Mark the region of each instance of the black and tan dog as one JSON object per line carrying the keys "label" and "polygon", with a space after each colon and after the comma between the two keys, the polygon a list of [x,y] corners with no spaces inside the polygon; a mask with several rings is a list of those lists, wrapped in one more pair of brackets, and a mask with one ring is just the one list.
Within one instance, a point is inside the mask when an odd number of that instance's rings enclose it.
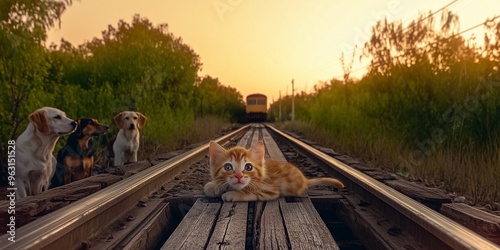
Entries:
{"label": "black and tan dog", "polygon": [[78,126],[75,132],[70,135],[65,146],[58,152],[56,172],[51,181],[51,188],[57,187],[75,181],[86,178],[91,176],[91,172],[94,165],[94,154],[92,137],[106,134],[108,130],[108,126],[99,123],[96,119],[90,118],[82,118],[77,120]]}

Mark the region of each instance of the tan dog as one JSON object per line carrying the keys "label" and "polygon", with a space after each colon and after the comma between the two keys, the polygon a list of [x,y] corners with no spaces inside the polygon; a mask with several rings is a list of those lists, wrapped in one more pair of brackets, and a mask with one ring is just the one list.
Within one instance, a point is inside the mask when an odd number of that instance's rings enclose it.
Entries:
{"label": "tan dog", "polygon": [[35,195],[49,189],[50,181],[55,171],[57,162],[52,153],[59,137],[72,133],[76,129],[77,124],[74,120],[67,118],[64,112],[58,109],[49,107],[44,107],[33,112],[29,117],[30,122],[24,132],[20,135],[16,141],[16,165],[17,165],[15,182],[17,189],[16,198],[23,198],[29,195]]}
{"label": "tan dog", "polygon": [[120,130],[119,131],[113,144],[114,160],[114,166],[118,166],[122,165],[127,162],[137,162],[137,154],[139,147],[139,141],[140,137],[139,130],[145,123],[147,119],[144,115],[138,112],[130,111],[123,111],[114,117],[115,122]]}

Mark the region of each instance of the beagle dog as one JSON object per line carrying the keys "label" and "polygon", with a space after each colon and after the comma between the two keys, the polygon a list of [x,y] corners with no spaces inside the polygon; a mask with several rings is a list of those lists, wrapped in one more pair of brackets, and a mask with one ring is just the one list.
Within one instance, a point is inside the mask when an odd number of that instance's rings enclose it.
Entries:
{"label": "beagle dog", "polygon": [[99,123],[96,119],[90,118],[82,118],[77,120],[78,128],[69,137],[65,146],[57,153],[57,165],[55,174],[51,180],[51,184],[50,188],[54,188],[66,184],[82,179],[86,178],[91,176],[91,172],[94,167],[94,153],[92,137],[104,135],[108,132],[108,126]]}
{"label": "beagle dog", "polygon": [[118,166],[122,165],[127,162],[137,162],[137,154],[139,147],[139,143],[140,135],[139,130],[145,123],[147,119],[144,115],[138,112],[130,111],[123,111],[114,117],[114,120],[119,130],[115,140],[112,145],[113,154],[109,153],[112,158],[114,154],[114,166]]}
{"label": "beagle dog", "polygon": [[38,194],[48,189],[50,184],[50,181],[55,171],[57,162],[52,153],[59,137],[72,133],[77,128],[77,123],[73,120],[68,118],[64,112],[58,109],[49,107],[43,107],[29,115],[29,123],[25,131],[16,139],[16,162],[17,166],[15,178],[15,184],[17,188],[16,197],[17,199],[32,195]]}

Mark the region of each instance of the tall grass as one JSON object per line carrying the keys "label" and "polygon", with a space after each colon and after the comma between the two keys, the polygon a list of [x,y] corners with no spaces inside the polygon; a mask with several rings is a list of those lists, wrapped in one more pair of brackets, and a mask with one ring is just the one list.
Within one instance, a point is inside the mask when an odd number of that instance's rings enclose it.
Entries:
{"label": "tall grass", "polygon": [[337,133],[308,122],[297,121],[295,122],[286,122],[278,124],[281,128],[301,134],[322,145],[333,148],[337,152],[349,155],[382,170],[401,173],[409,178],[422,180],[428,185],[443,188],[450,192],[454,192],[458,195],[465,195],[469,201],[475,204],[491,203],[500,199],[500,160],[500,144],[494,143],[480,149],[475,148],[471,145],[464,145],[463,149],[458,151],[454,149],[439,147],[432,154],[426,155],[417,151],[410,145],[399,139],[379,134],[372,134],[358,129],[356,136],[349,137],[342,132]]}
{"label": "tall grass", "polygon": [[[358,82],[345,85],[335,80],[325,84],[314,93],[307,95],[303,94],[295,97],[298,122],[281,124],[288,129],[298,131],[317,141],[338,151],[360,159],[373,165],[425,181],[428,185],[444,187],[448,189],[467,196],[474,204],[500,200],[500,187],[497,182],[500,178],[500,114],[500,83],[495,80],[469,76],[467,80],[462,79],[459,85],[455,86],[449,83],[454,79],[453,72],[448,75],[431,75],[420,81],[410,78],[397,72],[388,76],[367,76]],[[272,105],[272,113],[276,105]],[[477,67],[481,65],[471,65]]]}

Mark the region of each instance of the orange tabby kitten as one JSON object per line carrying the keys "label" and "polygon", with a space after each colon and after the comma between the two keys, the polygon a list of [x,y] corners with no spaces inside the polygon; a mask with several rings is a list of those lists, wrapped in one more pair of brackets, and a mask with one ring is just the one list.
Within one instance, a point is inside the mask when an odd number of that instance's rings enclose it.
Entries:
{"label": "orange tabby kitten", "polygon": [[309,187],[322,184],[331,185],[341,188],[344,187],[343,183],[336,179],[330,178],[321,178],[307,179],[298,168],[289,163],[272,160],[264,160],[265,148],[263,142],[259,141],[248,150],[242,147],[236,147],[226,150],[217,143],[212,141],[209,146],[210,164],[210,169],[212,180],[205,185],[204,190],[205,195],[212,197],[221,196],[224,201],[245,201],[268,200],[276,199],[280,196],[298,196],[304,194]]}

